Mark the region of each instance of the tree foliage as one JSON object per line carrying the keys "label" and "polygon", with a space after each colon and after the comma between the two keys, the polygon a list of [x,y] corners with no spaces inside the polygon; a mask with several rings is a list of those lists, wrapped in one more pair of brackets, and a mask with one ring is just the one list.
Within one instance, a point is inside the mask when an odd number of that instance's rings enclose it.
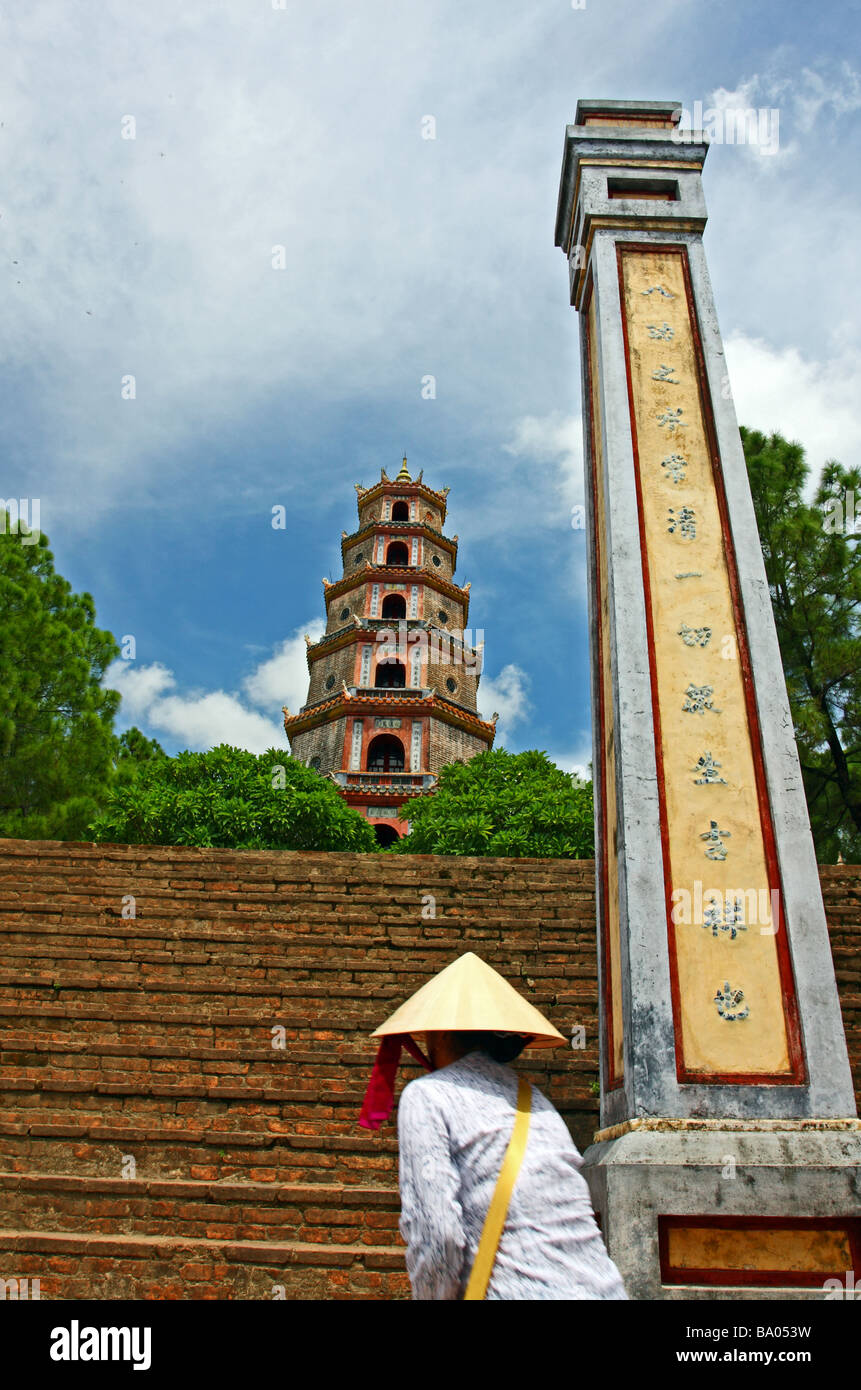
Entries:
{"label": "tree foliage", "polygon": [[848,862],[861,862],[861,609],[861,555],[852,522],[856,504],[861,525],[861,471],[828,461],[811,501],[804,495],[809,473],[802,446],[780,436],[741,429],[742,436],[816,848],[819,860],[834,862],[840,851]]}
{"label": "tree foliage", "polygon": [[94,839],[105,842],[261,849],[366,851],[377,849],[376,837],[365,819],[343,801],[333,784],[277,748],[259,755],[223,744],[204,753],[183,752],[175,757],[162,756],[136,757],[134,775],[119,778],[106,797],[106,807],[90,827]]}
{"label": "tree foliage", "polygon": [[136,768],[139,763],[168,756],[157,740],[148,738],[137,727],[132,727],[117,738],[114,753],[115,766],[119,769]]}
{"label": "tree foliage", "polygon": [[467,763],[451,763],[441,770],[436,788],[431,794],[409,800],[401,812],[411,823],[411,833],[396,846],[400,852],[488,856],[584,858],[594,854],[592,785],[556,767],[543,752],[533,751],[512,754],[502,749],[482,753]]}
{"label": "tree foliage", "polygon": [[111,634],[96,627],[94,602],[89,594],[74,594],[68,582],[56,573],[47,537],[33,533],[15,534],[6,513],[0,540],[0,836],[81,838],[98,806],[99,797],[110,776],[115,744],[113,721],[121,696],[99,685],[106,668],[120,652]]}

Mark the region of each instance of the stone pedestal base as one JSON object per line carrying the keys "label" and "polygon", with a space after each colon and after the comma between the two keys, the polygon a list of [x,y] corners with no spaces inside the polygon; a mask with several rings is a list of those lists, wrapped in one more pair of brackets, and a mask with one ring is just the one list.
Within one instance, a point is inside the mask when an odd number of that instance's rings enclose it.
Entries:
{"label": "stone pedestal base", "polygon": [[850,1298],[861,1292],[861,1124],[854,1119],[842,1121],[633,1121],[599,1133],[584,1155],[583,1170],[610,1254],[619,1269],[631,1299]]}

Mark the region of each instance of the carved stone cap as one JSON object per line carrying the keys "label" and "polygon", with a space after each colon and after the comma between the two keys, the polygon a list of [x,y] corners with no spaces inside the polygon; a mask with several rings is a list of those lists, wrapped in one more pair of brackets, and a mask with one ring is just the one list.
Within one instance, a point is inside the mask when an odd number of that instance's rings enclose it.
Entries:
{"label": "carved stone cap", "polygon": [[629,101],[589,99],[578,101],[575,116],[575,126],[614,125],[625,127],[637,126],[648,129],[669,129],[678,122],[682,108],[681,102],[653,101]]}

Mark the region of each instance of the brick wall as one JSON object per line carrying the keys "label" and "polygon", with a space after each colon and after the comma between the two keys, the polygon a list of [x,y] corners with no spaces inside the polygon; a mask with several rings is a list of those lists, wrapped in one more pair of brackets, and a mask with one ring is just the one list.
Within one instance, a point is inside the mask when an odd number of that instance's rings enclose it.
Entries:
{"label": "brick wall", "polygon": [[343,717],[328,723],[321,723],[306,731],[293,736],[291,743],[291,755],[308,765],[315,756],[320,758],[320,768],[324,771],[343,768],[345,762],[344,745],[347,722]]}
{"label": "brick wall", "polygon": [[[0,841],[0,1277],[40,1277],[43,1297],[271,1298],[276,1284],[291,1298],[390,1298],[408,1295],[399,1238],[394,1124],[373,1136],[355,1124],[373,1053],[368,1033],[406,996],[464,949],[473,949],[503,973],[565,1032],[584,1024],[588,1048],[529,1055],[528,1071],[559,1107],[582,1149],[596,1126],[597,1030],[592,863],[585,862],[269,853]],[[861,1071],[861,868],[823,869],[823,884],[856,1079]]]}
{"label": "brick wall", "polygon": [[[488,749],[489,745],[486,741],[454,725],[449,724],[439,719],[433,719],[430,725],[428,768],[436,775],[448,764],[455,761],[467,761]],[[444,697],[446,693],[443,688],[439,693]]]}
{"label": "brick wall", "polygon": [[[312,704],[339,692],[342,684],[352,685],[356,683],[357,661],[357,641],[350,641],[341,646],[330,648],[322,655],[317,657],[312,661],[307,695],[303,703]],[[328,679],[334,675],[335,680],[334,685],[327,686]]]}
{"label": "brick wall", "polygon": [[[449,698],[461,705],[474,710],[476,707],[480,673],[476,670],[477,660],[471,648],[464,659],[460,658],[459,650],[455,649],[453,653],[444,649],[442,653],[443,659],[436,661],[428,661],[425,668],[425,685],[436,689],[443,698]],[[450,691],[447,684],[449,680],[455,681],[455,691]],[[492,711],[488,711],[488,718]]]}

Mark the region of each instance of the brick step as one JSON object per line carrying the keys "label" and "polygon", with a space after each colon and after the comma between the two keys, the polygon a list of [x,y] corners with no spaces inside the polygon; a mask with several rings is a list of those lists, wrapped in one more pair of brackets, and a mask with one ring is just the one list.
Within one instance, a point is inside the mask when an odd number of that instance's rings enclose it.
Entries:
{"label": "brick step", "polygon": [[[207,1046],[196,1045],[169,1033],[165,1041],[155,1041],[147,1033],[137,1042],[132,1028],[115,1029],[107,1039],[91,1035],[82,1043],[78,1029],[64,1035],[54,1031],[40,1037],[0,1028],[0,1072],[45,1081],[46,1077],[71,1071],[98,1080],[92,1073],[128,1069],[183,1073],[263,1076],[268,1081],[280,1072],[290,1072],[292,1084],[301,1088],[309,1077],[318,1085],[332,1085],[337,1081],[364,1086],[374,1055],[344,1041],[326,1040],[325,1051],[319,1040],[314,1051],[312,1037],[290,1036],[285,1047],[260,1046],[261,1036],[272,1038],[265,1025],[256,1028],[256,1046],[235,1045]],[[565,1080],[570,1091],[585,1074],[592,1075],[597,1061],[597,1050],[585,1048],[541,1068],[544,1073]],[[410,1060],[403,1062],[403,1080],[419,1074],[419,1068]],[[121,1033],[123,1041],[114,1041]]]}
{"label": "brick step", "polygon": [[21,1230],[156,1236],[171,1235],[183,1238],[333,1244],[398,1245],[399,1194],[396,1188],[332,1185],[289,1185],[226,1181],[222,1183],[188,1180],[148,1180],[0,1172],[0,1199],[6,1224]]}
{"label": "brick step", "polygon": [[[19,1037],[11,1039],[0,1036],[0,1073],[14,1081],[24,1079],[29,1090],[35,1086],[47,1089],[54,1079],[60,1088],[73,1079],[90,1082],[126,1081],[131,1085],[138,1079],[136,1073],[151,1072],[158,1084],[208,1084],[274,1086],[295,1091],[354,1089],[364,1090],[375,1053],[329,1039],[318,1043],[319,1051],[313,1052],[313,1039],[287,1035],[285,1048],[260,1047],[261,1035],[268,1036],[270,1030],[257,1027],[254,1047],[242,1039],[231,1047],[230,1040],[217,1046],[186,1045],[181,1031],[169,1032],[165,1041],[155,1040],[148,1033],[138,1039],[122,1029],[123,1042],[115,1041],[119,1029],[107,1039],[89,1036],[87,1043],[75,1045],[60,1040],[50,1049],[47,1038],[33,1038],[24,1046]],[[410,1059],[398,1076],[403,1083],[420,1074],[421,1068]],[[578,1071],[592,1075],[592,1057],[580,1055]],[[554,1081],[567,1079],[569,1092],[576,1073],[554,1072]]]}
{"label": "brick step", "polygon": [[0,923],[4,931],[23,931],[32,923],[35,931],[64,930],[100,935],[104,933],[171,934],[227,940],[256,929],[266,941],[272,934],[290,935],[315,946],[320,934],[368,936],[382,942],[392,933],[392,940],[411,930],[422,948],[433,949],[433,941],[459,931],[474,931],[489,941],[518,923],[524,927],[524,945],[533,944],[539,926],[564,937],[576,926],[588,931],[595,911],[585,894],[582,901],[565,891],[555,900],[537,887],[534,906],[489,897],[480,883],[448,900],[438,899],[436,917],[421,918],[421,894],[413,889],[406,901],[388,891],[380,898],[336,896],[329,901],[318,896],[311,901],[296,897],[284,903],[237,892],[220,902],[204,900],[198,891],[181,898],[143,897],[140,885],[125,883],[123,892],[136,888],[135,917],[121,916],[124,909],[120,890],[107,897],[99,883],[83,895],[58,894],[47,901],[23,893],[12,901],[0,897]]}
{"label": "brick step", "polygon": [[[26,1006],[61,999],[67,1007],[90,1006],[97,1000],[110,1001],[110,1010],[140,1007],[142,996],[150,998],[157,1013],[168,1009],[193,1011],[204,1020],[217,1013],[227,1013],[232,1002],[236,1010],[271,1017],[275,1011],[301,1008],[306,1022],[349,1017],[353,1027],[373,1027],[402,1001],[406,990],[400,985],[382,981],[363,983],[342,980],[338,984],[226,982],[215,970],[211,981],[170,980],[149,976],[132,981],[127,977],[104,975],[75,976],[60,967],[39,977],[0,971],[0,984],[6,1005]],[[529,1000],[540,1009],[550,1010],[557,997],[530,990]],[[585,1003],[588,991],[574,992],[574,1000]]]}
{"label": "brick step", "polygon": [[[358,983],[370,983],[380,974],[388,985],[402,979],[405,992],[412,982],[433,973],[455,953],[454,943],[444,943],[440,959],[433,958],[416,965],[415,956],[400,970],[392,957],[392,943],[388,940],[382,950],[367,944],[352,958],[343,938],[314,950],[296,950],[292,942],[262,950],[257,942],[249,942],[246,949],[237,949],[234,943],[195,943],[196,949],[168,949],[166,945],[138,939],[106,943],[89,941],[87,945],[63,944],[33,933],[28,941],[9,942],[8,934],[0,937],[4,983],[53,983],[59,970],[73,979],[139,977],[205,980],[216,970],[230,981],[318,983],[350,976]],[[554,979],[590,981],[594,985],[594,961],[572,952],[565,964],[553,968]],[[548,969],[536,964],[530,974],[539,986]],[[460,945],[485,950],[476,940],[460,938]]]}
{"label": "brick step", "polygon": [[[221,965],[217,959],[198,965],[88,961],[85,969],[59,957],[46,956],[44,968],[36,969],[31,952],[29,961],[17,965],[6,956],[0,978],[0,989],[10,1002],[52,997],[81,999],[94,990],[111,999],[114,995],[150,993],[184,996],[232,996],[240,1003],[247,999],[305,1000],[332,1014],[337,1000],[349,1005],[357,1020],[376,1017],[381,1007],[391,1006],[407,997],[432,972],[398,981],[387,969],[370,967],[361,971],[345,966],[328,970],[320,966],[299,967],[286,955],[279,966]],[[538,971],[528,994],[531,1001],[546,1007],[554,1005],[560,995],[588,1000],[593,1007],[598,995],[594,980],[588,977],[585,967],[560,969],[554,990],[545,990]]]}
{"label": "brick step", "polygon": [[[151,1072],[155,1081],[184,1083],[230,1084],[231,1075],[237,1085],[285,1086],[297,1090],[364,1093],[373,1062],[373,1053],[333,1041],[317,1044],[319,1051],[313,1051],[310,1039],[288,1037],[286,1049],[260,1048],[260,1034],[268,1035],[268,1029],[257,1028],[255,1040],[259,1046],[223,1043],[213,1047],[187,1044],[180,1029],[168,1033],[165,1041],[153,1039],[149,1029],[138,1042],[132,1030],[122,1029],[123,1042],[114,1041],[117,1031],[105,1038],[88,1035],[88,1043],[72,1047],[65,1038],[57,1040],[56,1048],[50,1049],[47,1038],[31,1039],[25,1050],[19,1038],[7,1039],[0,1036],[0,1077],[20,1078],[47,1087],[51,1081],[128,1081],[130,1085],[139,1073]],[[576,1052],[569,1063],[567,1055],[533,1065],[529,1055],[517,1066],[565,1109],[590,1103],[589,1088],[596,1075],[597,1055],[593,1048]],[[420,1068],[410,1060],[399,1068],[399,1087],[420,1074]]]}
{"label": "brick step", "polygon": [[164,1084],[142,1072],[132,1080],[125,1078],[115,1081],[92,1081],[86,1075],[69,1080],[37,1082],[0,1077],[0,1112],[6,1120],[22,1119],[31,1124],[101,1116],[104,1123],[125,1122],[130,1124],[183,1123],[199,1128],[246,1128],[253,1131],[285,1132],[320,1122],[339,1133],[356,1123],[364,1096],[361,1090],[326,1092],[311,1086],[301,1092],[277,1086],[242,1085],[243,1078],[220,1078],[231,1085],[197,1083],[191,1078],[174,1085],[175,1073],[167,1074]]}
{"label": "brick step", "polygon": [[253,1028],[258,1039],[262,1028],[267,1034],[275,1022],[288,1028],[318,1037],[320,1029],[325,1029],[325,1041],[365,1039],[370,1047],[370,1035],[376,1025],[371,1018],[364,1020],[342,1007],[328,1011],[316,1000],[283,1001],[274,1016],[272,1009],[251,1008],[246,1000],[234,1008],[209,1006],[204,1017],[199,999],[189,1006],[175,1005],[162,994],[144,1002],[137,994],[133,1004],[125,1003],[109,992],[101,999],[96,991],[73,1001],[65,991],[61,1003],[56,994],[44,991],[34,998],[12,1000],[8,989],[0,1002],[0,1028],[26,1029],[49,1036],[64,1032],[71,1041],[99,1031],[100,1027],[124,1031],[137,1024],[149,1024],[154,1029],[190,1028],[211,1038],[217,1029],[233,1036]]}
{"label": "brick step", "polygon": [[[331,930],[359,922],[383,936],[388,927],[415,923],[416,930],[431,930],[438,925],[468,924],[490,934],[498,929],[497,911],[504,921],[523,913],[525,923],[571,919],[584,920],[593,907],[590,893],[557,885],[554,890],[522,879],[516,896],[486,884],[479,878],[446,891],[435,885],[436,916],[422,917],[423,898],[430,884],[399,886],[395,884],[366,892],[342,888],[335,880],[328,889],[284,895],[271,891],[242,890],[206,894],[205,890],[173,890],[132,877],[114,885],[97,877],[78,883],[75,891],[61,884],[52,895],[20,883],[13,888],[0,880],[0,918],[13,928],[27,916],[45,924],[85,923],[94,929],[146,930],[152,922],[168,921],[230,932],[248,922],[275,929],[327,926]],[[130,915],[134,896],[134,916]]]}
{"label": "brick step", "polygon": [[356,1298],[392,1299],[410,1297],[402,1251],[388,1246],[211,1240],[161,1236],[70,1234],[60,1231],[34,1231],[0,1228],[0,1258],[6,1277],[39,1278],[42,1299],[210,1299],[214,1300],[286,1298],[290,1300]]}
{"label": "brick step", "polygon": [[138,1173],[149,1178],[172,1178],[218,1182],[231,1179],[269,1184],[337,1184],[365,1186],[397,1183],[397,1150],[394,1126],[388,1126],[385,1138],[379,1134],[359,1145],[351,1144],[348,1136],[293,1137],[234,1134],[205,1136],[168,1131],[113,1128],[105,1133],[82,1125],[69,1134],[70,1126],[46,1127],[47,1134],[0,1126],[0,1147],[6,1169],[24,1173],[55,1173],[59,1171],[89,1176],[122,1177],[128,1155],[135,1157]]}
{"label": "brick step", "polygon": [[[261,1128],[278,1120],[277,1128],[287,1128],[304,1119],[350,1124],[361,1108],[370,1067],[345,1069],[340,1076],[316,1076],[301,1068],[272,1063],[257,1076],[226,1074],[210,1077],[172,1069],[160,1072],[144,1059],[131,1059],[145,1063],[137,1071],[115,1065],[109,1069],[70,1071],[62,1075],[44,1068],[31,1068],[33,1075],[25,1074],[27,1069],[8,1066],[0,1069],[0,1111],[8,1118],[14,1112],[55,1111],[65,1115],[71,1110],[96,1110],[105,1116],[141,1114],[145,1116],[174,1114],[189,1122],[196,1114],[202,1124],[212,1123],[212,1116],[230,1111],[226,1129],[248,1117],[248,1128]],[[590,1107],[585,1095],[572,1095],[571,1078],[542,1078],[541,1089],[564,1113]]]}
{"label": "brick step", "polygon": [[283,1000],[325,1001],[332,1012],[334,998],[351,1004],[351,1014],[362,1000],[375,1001],[402,996],[398,986],[389,980],[379,980],[372,975],[369,982],[361,983],[344,979],[344,971],[335,976],[341,983],[288,982],[293,976],[288,972],[283,982],[234,982],[226,984],[214,967],[211,980],[166,979],[158,975],[141,974],[132,981],[119,972],[80,973],[59,965],[48,972],[0,970],[0,984],[9,1002],[43,999],[45,990],[61,996],[66,1001],[84,1000],[94,991],[123,1007],[139,1002],[141,994],[157,994],[175,1007],[195,1008],[212,1007],[226,1009],[229,1001],[238,999],[244,1007],[273,1008]]}
{"label": "brick step", "polygon": [[96,884],[87,895],[76,900],[59,896],[45,903],[28,895],[12,903],[0,901],[0,926],[4,934],[31,930],[38,936],[69,932],[79,937],[87,933],[95,939],[122,934],[176,940],[237,942],[257,931],[265,943],[279,938],[310,949],[323,945],[326,939],[369,941],[382,947],[386,941],[406,943],[406,932],[411,933],[418,948],[430,955],[455,934],[474,933],[488,941],[505,938],[511,926],[522,926],[524,950],[535,945],[539,928],[565,940],[576,927],[583,933],[592,923],[593,907],[564,892],[553,902],[541,891],[539,906],[516,906],[502,898],[491,900],[479,885],[470,896],[438,902],[436,918],[423,920],[419,893],[399,902],[389,894],[383,901],[346,897],[333,901],[291,902],[283,907],[270,896],[257,902],[248,896],[235,895],[223,904],[202,901],[198,893],[174,901],[138,898],[135,917],[122,917],[122,900],[118,893],[106,900]]}
{"label": "brick step", "polygon": [[[330,877],[334,864],[345,880],[363,884],[421,878],[425,867],[436,867],[440,877],[468,877],[478,868],[485,868],[489,878],[504,878],[518,871],[548,874],[548,860],[525,857],[516,861],[470,857],[414,855],[402,860],[389,856],[374,856],[366,853],[280,850],[239,850],[227,847],[201,848],[186,846],[134,845],[79,841],[10,839],[3,840],[4,861],[9,874],[16,868],[35,882],[52,872],[65,873],[71,866],[93,865],[93,872],[124,872],[129,864],[138,863],[160,869],[171,881],[191,875],[207,884],[228,871],[243,880],[298,884]],[[560,861],[563,873],[589,881],[595,877],[593,860]],[[854,881],[850,865],[822,869],[834,881]]]}
{"label": "brick step", "polygon": [[178,1141],[181,1137],[191,1144],[214,1148],[227,1146],[264,1147],[276,1144],[293,1148],[327,1148],[370,1154],[379,1152],[379,1135],[358,1127],[355,1111],[345,1112],[345,1118],[336,1120],[327,1116],[303,1118],[286,1123],[277,1114],[257,1113],[248,1108],[244,1111],[234,1106],[209,1116],[196,1106],[178,1115],[154,1106],[112,1111],[100,1101],[99,1106],[63,1108],[51,1105],[50,1100],[43,1105],[21,1106],[3,1105],[1,1109],[0,1138],[14,1135],[39,1137],[80,1138],[131,1143]]}
{"label": "brick step", "polygon": [[[229,989],[219,984],[219,962],[216,954],[208,964],[195,967],[136,967],[133,972],[122,968],[122,961],[82,969],[73,961],[54,960],[49,954],[48,964],[38,968],[29,957],[14,968],[0,968],[0,987],[14,992],[57,988],[67,991],[150,989],[195,993],[268,994],[274,990],[285,995],[363,1000],[402,996],[444,963],[438,960],[428,963],[424,969],[396,970],[390,961],[366,961],[361,967],[351,963],[344,965],[330,958],[328,966],[311,961],[304,968],[285,951],[281,967],[269,966],[246,982],[239,967],[232,972],[241,977],[231,981]],[[529,998],[553,998],[568,987],[568,982],[594,985],[594,980],[587,980],[583,966],[547,967],[534,965],[528,973]],[[545,983],[550,978],[552,989]]]}
{"label": "brick step", "polygon": [[[364,1038],[369,1046],[372,1032],[399,1004],[403,996],[389,985],[360,993],[360,986],[331,987],[327,993],[314,987],[225,987],[223,980],[207,984],[164,982],[150,979],[135,986],[106,980],[86,985],[65,979],[58,973],[52,982],[1,989],[0,1017],[22,1018],[60,1008],[65,1012],[56,1016],[72,1019],[98,1017],[118,1020],[148,1017],[157,1020],[231,1026],[240,1023],[313,1030],[317,1039],[328,1041],[332,1032],[351,1039]],[[558,1019],[563,1033],[578,1021],[593,1025],[594,1004],[583,990],[556,1002],[533,992],[530,1002]]]}
{"label": "brick step", "polygon": [[150,1101],[156,1102],[156,1109],[168,1113],[176,1107],[162,1102],[200,1101],[200,1115],[209,1113],[209,1106],[228,1103],[236,1113],[265,1111],[270,1114],[292,1114],[296,1111],[345,1108],[359,1109],[365,1090],[334,1079],[318,1079],[298,1076],[288,1068],[281,1068],[281,1076],[269,1074],[264,1084],[255,1084],[243,1076],[225,1076],[211,1079],[167,1072],[160,1075],[149,1069],[130,1075],[117,1070],[110,1079],[101,1073],[81,1072],[67,1079],[43,1074],[37,1069],[33,1078],[8,1069],[0,1075],[0,1110],[7,1114],[13,1108],[80,1107],[80,1096],[106,1098],[98,1108],[106,1113],[118,1108],[135,1109],[139,1099],[147,1109]]}
{"label": "brick step", "polygon": [[[48,1049],[70,1053],[82,1049],[105,1053],[152,1054],[174,1055],[255,1056],[278,1054],[276,1060],[304,1066],[367,1067],[377,1050],[372,1034],[376,1022],[345,1018],[343,1014],[309,1020],[308,1013],[291,1007],[264,1014],[242,1010],[211,1011],[203,1021],[199,1009],[167,1008],[161,999],[153,1000],[152,1007],[113,1007],[91,1000],[76,1006],[44,1000],[0,1004],[0,1050],[32,1054]],[[539,1070],[568,1076],[579,1071],[592,1071],[596,1043],[569,1053],[562,1049],[542,1052]],[[286,1029],[285,1048],[272,1048],[272,1028],[278,1024]],[[571,1007],[568,1018],[578,1017],[578,1009]],[[406,1076],[414,1064],[405,1059]]]}
{"label": "brick step", "polygon": [[[11,1032],[0,1027],[0,1066],[7,1064],[16,1069],[16,1074],[29,1066],[41,1068],[51,1065],[63,1070],[90,1060],[95,1065],[112,1065],[126,1066],[138,1059],[181,1059],[197,1070],[212,1064],[233,1068],[265,1063],[268,1068],[313,1066],[317,1075],[341,1076],[345,1067],[365,1067],[368,1059],[355,1053],[335,1054],[326,1059],[325,1054],[307,1051],[307,1039],[304,1049],[291,1039],[290,1049],[260,1045],[261,1028],[257,1029],[257,1046],[195,1046],[175,1041],[161,1043],[150,1041],[108,1041],[91,1037],[85,1042],[75,1041],[79,1036],[77,1028],[72,1034],[48,1033],[41,1037],[34,1037],[28,1032]],[[127,1039],[128,1030],[122,1029],[122,1036]],[[114,1030],[113,1037],[117,1037],[120,1030]]]}
{"label": "brick step", "polygon": [[[356,1126],[365,1092],[366,1071],[352,1081],[290,1077],[286,1067],[280,1077],[256,1078],[221,1076],[215,1080],[170,1072],[159,1075],[147,1069],[125,1074],[117,1070],[115,1080],[105,1079],[105,1074],[86,1072],[63,1079],[41,1076],[34,1079],[0,1071],[0,1113],[5,1121],[27,1124],[65,1124],[72,1119],[101,1117],[103,1124],[123,1123],[146,1127],[156,1123],[185,1124],[193,1128],[243,1129],[281,1133],[324,1126],[332,1132],[348,1132]],[[572,1096],[569,1087],[546,1085],[546,1079],[540,1088],[566,1120],[597,1114],[596,1097],[582,1093]]]}
{"label": "brick step", "polygon": [[[290,1139],[297,1134],[348,1136],[358,1129],[359,1103],[291,1106],[258,1101],[199,1099],[189,1096],[92,1094],[82,1088],[59,1097],[54,1093],[18,1093],[11,1099],[0,1098],[0,1132],[38,1132],[85,1128],[89,1132],[119,1128],[144,1134],[153,1129],[182,1132],[200,1136],[243,1134]],[[199,1142],[216,1142],[202,1137]]]}
{"label": "brick step", "polygon": [[111,1020],[58,1028],[52,1019],[35,1021],[31,1014],[18,1025],[18,1020],[0,1019],[0,1062],[19,1068],[27,1066],[42,1067],[52,1061],[65,1068],[83,1060],[121,1058],[130,1062],[142,1058],[184,1059],[197,1068],[209,1062],[233,1066],[265,1064],[274,1069],[313,1069],[314,1076],[343,1076],[346,1069],[368,1071],[373,1057],[372,1049],[361,1051],[353,1038],[317,1040],[316,1045],[310,1030],[287,1030],[284,1047],[272,1047],[271,1027],[257,1019],[253,1027],[197,1026],[194,1034],[186,1023],[166,1024],[159,1029],[150,1026],[151,1021],[121,1022],[114,1027]]}
{"label": "brick step", "polygon": [[[0,1029],[24,1027],[37,1031],[62,1030],[64,1023],[80,1038],[79,1029],[97,1030],[87,1025],[100,1022],[125,1026],[143,1022],[173,1026],[187,1024],[210,1029],[219,1027],[235,1029],[250,1025],[258,1027],[272,1018],[272,1010],[253,1007],[254,1002],[243,998],[232,1007],[219,1007],[204,996],[196,996],[191,1004],[180,1005],[161,992],[145,1002],[136,990],[132,1002],[121,1000],[115,992],[86,991],[74,999],[68,990],[42,989],[28,999],[12,997],[11,989],[0,995]],[[348,1040],[364,1039],[369,1043],[383,1007],[394,1008],[390,1001],[369,1005],[359,998],[353,1005],[340,1000],[330,1005],[326,999],[308,994],[303,998],[280,998],[276,1021],[285,1026],[307,1032],[313,1028],[315,1040],[321,1040],[319,1030],[325,1027],[327,1042],[333,1034]],[[557,994],[558,1005],[554,1010],[563,1026],[578,1018],[593,1024],[596,990],[580,986],[577,992]]]}

